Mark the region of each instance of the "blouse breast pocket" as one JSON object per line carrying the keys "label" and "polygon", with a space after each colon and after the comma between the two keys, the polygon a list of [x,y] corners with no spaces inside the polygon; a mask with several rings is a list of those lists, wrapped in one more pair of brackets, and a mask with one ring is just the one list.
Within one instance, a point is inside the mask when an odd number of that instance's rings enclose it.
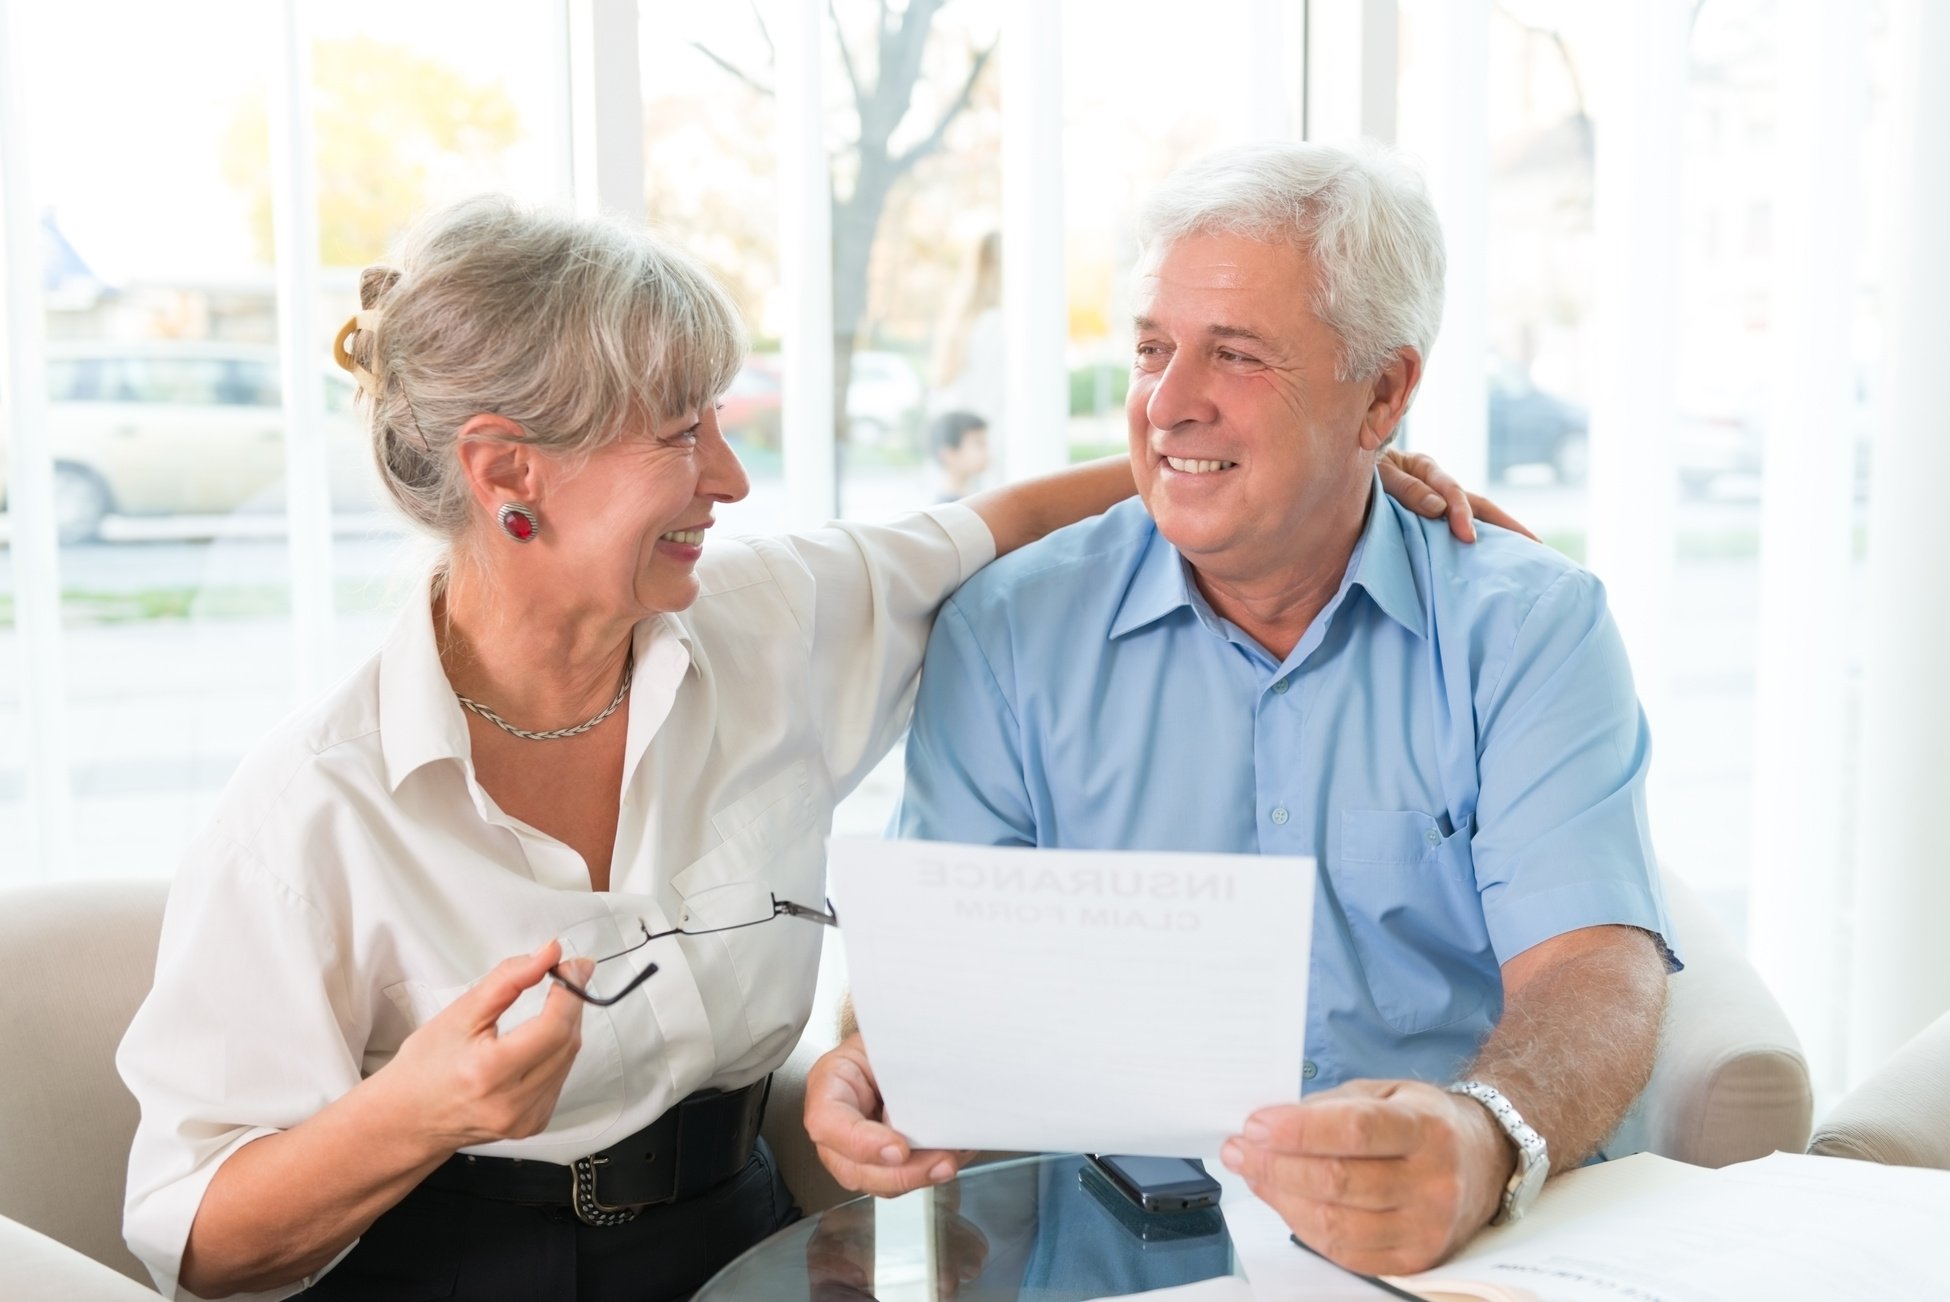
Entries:
{"label": "blouse breast pocket", "polygon": [[[724,840],[671,879],[683,905],[686,930],[706,933],[685,938],[685,948],[711,1017],[721,1065],[737,1059],[748,1049],[788,1031],[796,1035],[809,1012],[824,928],[802,919],[779,917],[752,925],[737,925],[769,914],[773,898],[822,908],[824,897],[824,863],[811,765],[802,759],[713,815],[712,824]],[[743,1014],[735,1018],[717,993],[728,981]]]}
{"label": "blouse breast pocket", "polygon": [[1467,827],[1445,835],[1435,817],[1416,811],[1343,810],[1339,820],[1339,841],[1327,870],[1345,918],[1353,949],[1378,1013],[1391,1028],[1406,1034],[1435,1029],[1465,1019],[1481,1010],[1492,992],[1483,970],[1496,971],[1475,881]]}

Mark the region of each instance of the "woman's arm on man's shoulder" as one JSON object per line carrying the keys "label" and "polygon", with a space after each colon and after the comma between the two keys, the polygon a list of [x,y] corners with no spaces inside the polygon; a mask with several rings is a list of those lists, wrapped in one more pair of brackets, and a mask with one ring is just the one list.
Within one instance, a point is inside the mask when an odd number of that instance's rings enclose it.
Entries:
{"label": "woman's arm on man's shoulder", "polygon": [[[963,499],[991,529],[998,557],[1041,538],[1048,533],[1104,511],[1136,492],[1128,456],[1115,456],[991,489]],[[1464,542],[1475,541],[1474,520],[1478,517],[1533,537],[1521,523],[1483,496],[1468,493],[1427,454],[1405,455],[1389,448],[1379,460],[1383,489],[1410,509],[1431,518],[1447,513],[1450,529]]]}

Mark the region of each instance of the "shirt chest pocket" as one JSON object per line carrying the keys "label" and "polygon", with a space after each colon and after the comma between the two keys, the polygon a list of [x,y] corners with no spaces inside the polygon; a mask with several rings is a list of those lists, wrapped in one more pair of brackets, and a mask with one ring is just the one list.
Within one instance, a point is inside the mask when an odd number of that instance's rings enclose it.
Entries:
{"label": "shirt chest pocket", "polygon": [[1329,873],[1354,952],[1377,1012],[1390,1027],[1403,1034],[1427,1031],[1468,1018],[1480,1011],[1493,993],[1496,969],[1475,881],[1467,827],[1445,835],[1434,817],[1415,811],[1342,810],[1338,823],[1338,842],[1330,856]]}
{"label": "shirt chest pocket", "polygon": [[772,898],[823,907],[824,863],[811,765],[801,760],[712,815],[712,826],[724,840],[677,874],[671,881],[688,915],[686,927],[708,933],[684,938],[685,947],[709,1016],[721,1065],[735,1061],[754,1045],[795,1039],[810,1010],[823,927],[804,920],[784,916],[750,926],[729,926],[768,909]]}

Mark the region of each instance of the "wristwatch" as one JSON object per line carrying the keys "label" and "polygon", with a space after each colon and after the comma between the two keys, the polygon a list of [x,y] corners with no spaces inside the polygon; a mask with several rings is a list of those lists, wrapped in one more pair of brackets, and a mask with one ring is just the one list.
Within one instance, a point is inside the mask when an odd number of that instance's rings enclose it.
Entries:
{"label": "wristwatch", "polygon": [[1474,1080],[1457,1082],[1446,1087],[1448,1092],[1468,1096],[1484,1106],[1515,1147],[1517,1155],[1516,1169],[1503,1191],[1499,1209],[1489,1224],[1498,1225],[1520,1219],[1536,1199],[1546,1180],[1550,1166],[1545,1138],[1526,1122],[1505,1096],[1493,1086]]}

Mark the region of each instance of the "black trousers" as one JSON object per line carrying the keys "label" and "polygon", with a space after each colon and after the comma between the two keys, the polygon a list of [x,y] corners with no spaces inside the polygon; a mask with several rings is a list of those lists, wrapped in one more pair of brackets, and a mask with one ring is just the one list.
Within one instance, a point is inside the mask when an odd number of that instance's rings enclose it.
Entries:
{"label": "black trousers", "polygon": [[461,1302],[671,1302],[687,1298],[733,1257],[799,1217],[764,1139],[759,1139],[751,1159],[741,1173],[686,1201],[646,1208],[636,1220],[616,1227],[583,1226],[570,1210],[494,1201],[421,1186],[379,1218],[349,1255],[299,1297],[310,1302],[401,1302],[443,1299]]}

